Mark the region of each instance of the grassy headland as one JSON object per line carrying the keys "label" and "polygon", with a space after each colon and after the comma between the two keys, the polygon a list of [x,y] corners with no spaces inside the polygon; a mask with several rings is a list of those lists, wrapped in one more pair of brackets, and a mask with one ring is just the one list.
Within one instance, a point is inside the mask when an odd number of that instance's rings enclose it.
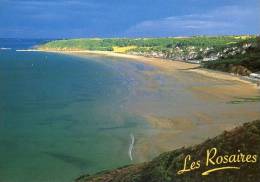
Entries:
{"label": "grassy headland", "polygon": [[189,48],[187,47],[193,46],[197,48],[205,48],[210,47],[219,48],[245,41],[246,40],[251,40],[255,38],[255,36],[223,36],[215,37],[197,36],[199,37],[171,38],[109,38],[101,39],[97,38],[83,39],[85,38],[80,39],[76,39],[58,40],[49,42],[38,47],[41,49],[69,50],[94,50],[113,51],[117,47],[124,47],[131,48],[124,51],[126,52],[135,51],[133,52],[144,51],[146,52],[151,51],[166,51],[171,52],[172,48],[179,47],[184,47]]}
{"label": "grassy headland", "polygon": [[[101,172],[94,175],[84,175],[75,180],[78,182],[85,182],[89,181],[94,182],[170,182],[196,182],[200,181],[205,182],[254,182],[259,181],[260,175],[259,171],[260,169],[260,162],[259,158],[260,154],[260,119],[252,122],[247,123],[228,132],[226,131],[214,138],[208,140],[198,145],[186,148],[182,148],[169,152],[164,153],[154,159],[150,162],[127,166],[113,170]],[[200,160],[200,167],[196,168],[193,170],[182,173],[177,173],[184,168],[184,161],[188,154],[190,155],[192,161],[196,161]],[[229,167],[236,167],[236,169],[214,171],[206,175],[201,175],[206,171],[213,169],[217,169],[221,167]],[[209,163],[206,167],[207,155],[207,150],[211,151],[215,151],[214,148],[216,148],[217,152],[215,157],[211,157],[214,155],[209,155],[212,160]],[[219,165],[221,157],[217,163],[216,161],[219,156],[226,156],[229,162],[223,162]],[[187,160],[187,169],[190,167],[191,161]],[[256,158],[253,162],[250,158],[255,154]]]}

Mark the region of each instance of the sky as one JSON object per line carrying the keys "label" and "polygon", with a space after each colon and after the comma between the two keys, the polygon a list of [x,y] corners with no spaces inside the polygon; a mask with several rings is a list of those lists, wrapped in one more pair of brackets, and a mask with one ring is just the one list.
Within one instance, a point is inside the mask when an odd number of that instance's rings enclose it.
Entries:
{"label": "sky", "polygon": [[260,34],[260,0],[0,0],[0,38],[81,38],[85,37],[89,38],[98,37],[159,37],[182,36],[207,35],[230,35],[253,34]]}

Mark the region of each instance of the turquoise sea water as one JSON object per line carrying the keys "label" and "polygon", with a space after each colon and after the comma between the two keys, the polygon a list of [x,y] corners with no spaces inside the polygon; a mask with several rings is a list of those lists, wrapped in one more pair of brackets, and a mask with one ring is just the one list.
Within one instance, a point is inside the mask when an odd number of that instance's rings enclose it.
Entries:
{"label": "turquoise sea water", "polygon": [[65,55],[35,52],[18,52],[12,50],[0,50],[0,79],[1,83],[0,90],[0,182],[61,182],[71,181],[83,173],[91,173],[105,169],[109,169],[131,163],[128,153],[131,133],[137,133],[142,127],[146,127],[142,119],[128,113],[123,109],[122,104],[128,93],[128,88],[132,85],[121,75],[116,73],[110,68],[91,60]]}

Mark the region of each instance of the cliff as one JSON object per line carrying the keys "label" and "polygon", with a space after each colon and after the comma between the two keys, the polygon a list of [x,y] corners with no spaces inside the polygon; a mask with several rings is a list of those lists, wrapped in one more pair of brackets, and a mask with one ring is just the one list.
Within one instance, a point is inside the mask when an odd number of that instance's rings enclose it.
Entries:
{"label": "cliff", "polygon": [[218,53],[220,55],[217,60],[208,61],[203,63],[202,66],[206,68],[211,69],[227,72],[234,73],[239,75],[246,76],[250,75],[250,73],[260,71],[260,37],[257,37],[254,43],[245,43],[247,42],[237,44],[235,47],[232,47],[224,49],[222,53]]}

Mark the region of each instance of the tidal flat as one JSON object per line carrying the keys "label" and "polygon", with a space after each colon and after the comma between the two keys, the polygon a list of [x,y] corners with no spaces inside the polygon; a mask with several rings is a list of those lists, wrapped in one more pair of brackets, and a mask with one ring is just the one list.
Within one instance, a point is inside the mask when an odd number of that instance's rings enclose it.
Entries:
{"label": "tidal flat", "polygon": [[120,106],[128,112],[144,119],[149,125],[145,135],[136,136],[136,140],[134,151],[134,162],[146,161],[163,152],[200,143],[209,137],[213,137],[225,130],[228,130],[245,122],[260,118],[260,103],[255,99],[251,102],[251,98],[258,98],[260,94],[260,90],[252,83],[242,80],[238,77],[223,73],[202,69],[195,64],[191,64],[178,61],[172,61],[160,59],[112,53],[107,53],[93,52],[93,54],[81,52],[76,53],[68,53],[82,57],[91,57],[95,60],[101,57],[104,59],[102,63],[109,67],[119,74],[123,75],[128,82],[129,87],[126,99]]}

